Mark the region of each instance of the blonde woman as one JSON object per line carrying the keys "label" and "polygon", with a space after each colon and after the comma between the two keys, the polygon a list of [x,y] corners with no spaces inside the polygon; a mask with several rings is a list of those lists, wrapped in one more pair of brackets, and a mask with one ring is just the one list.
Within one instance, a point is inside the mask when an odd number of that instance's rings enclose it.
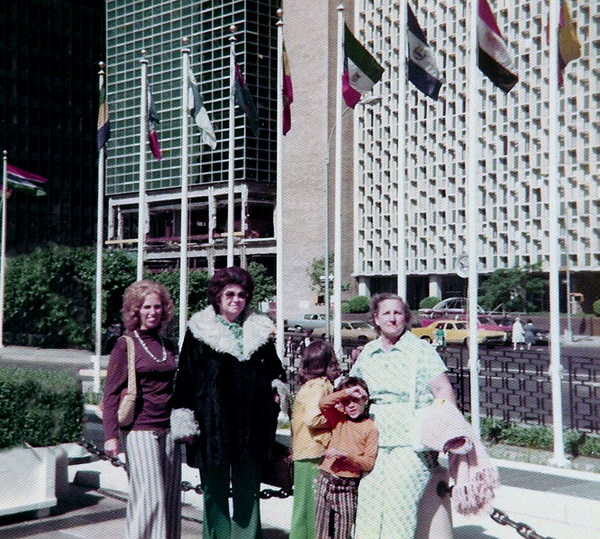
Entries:
{"label": "blonde woman", "polygon": [[161,331],[173,315],[173,303],[167,290],[163,285],[149,280],[143,280],[134,283],[127,288],[124,294],[122,313],[127,335],[132,338],[135,348],[135,357],[137,396],[133,423],[124,429],[120,427],[117,420],[117,412],[121,394],[127,387],[128,377],[127,341],[122,337],[117,341],[111,353],[104,392],[103,421],[106,453],[110,456],[117,456],[120,450],[120,438],[125,440],[129,487],[126,522],[126,539],[180,539],[181,495],[181,469],[180,450],[171,435],[170,418],[177,353],[174,344],[161,336]]}

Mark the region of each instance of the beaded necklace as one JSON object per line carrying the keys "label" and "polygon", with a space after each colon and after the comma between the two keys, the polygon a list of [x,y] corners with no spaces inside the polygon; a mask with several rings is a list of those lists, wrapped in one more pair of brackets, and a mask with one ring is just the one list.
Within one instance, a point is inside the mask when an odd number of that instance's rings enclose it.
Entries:
{"label": "beaded necklace", "polygon": [[162,358],[160,359],[155,356],[148,348],[144,342],[141,338],[137,330],[134,330],[134,334],[140,344],[147,354],[155,361],[159,363],[165,362],[167,359],[167,352],[162,337],[158,334],[158,338],[161,344],[162,350]]}

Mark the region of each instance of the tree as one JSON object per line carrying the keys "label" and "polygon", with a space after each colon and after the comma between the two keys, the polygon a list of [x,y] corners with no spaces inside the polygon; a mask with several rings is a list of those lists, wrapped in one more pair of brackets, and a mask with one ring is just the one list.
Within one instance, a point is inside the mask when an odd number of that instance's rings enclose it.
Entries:
{"label": "tree", "polygon": [[[325,274],[325,257],[316,257],[310,264],[306,271],[311,283],[310,286],[313,291],[319,295],[324,295],[325,291],[325,282],[324,278]],[[329,275],[331,276],[333,272],[334,260],[334,254],[329,254]],[[342,284],[342,290],[345,291],[350,289],[350,284]]]}
{"label": "tree", "polygon": [[272,300],[275,294],[275,286],[274,279],[267,274],[265,266],[256,262],[251,262],[248,267],[249,272],[252,276],[255,282],[255,288],[252,302],[250,306],[254,309],[257,309],[262,302]]}
{"label": "tree", "polygon": [[541,300],[547,288],[547,280],[535,274],[540,271],[540,265],[536,264],[522,268],[515,267],[511,269],[499,269],[493,272],[489,278],[480,284],[480,289],[483,293],[479,298],[480,305],[487,310],[492,310],[502,304],[504,310],[514,312],[532,312],[539,311],[541,307]]}

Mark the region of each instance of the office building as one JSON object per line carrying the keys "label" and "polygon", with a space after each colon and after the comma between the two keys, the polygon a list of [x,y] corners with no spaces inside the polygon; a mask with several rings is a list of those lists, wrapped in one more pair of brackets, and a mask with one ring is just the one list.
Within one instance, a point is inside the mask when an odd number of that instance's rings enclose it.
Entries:
{"label": "office building", "polygon": [[150,270],[178,267],[180,252],[182,137],[182,48],[190,48],[190,63],[218,140],[216,150],[201,144],[198,128],[190,120],[189,169],[189,268],[210,271],[226,265],[227,245],[227,193],[229,145],[230,39],[235,38],[235,55],[255,101],[261,129],[257,135],[252,132],[242,111],[236,107],[234,172],[235,176],[235,263],[244,266],[255,260],[275,274],[275,250],[274,227],[276,154],[275,140],[276,106],[274,90],[276,78],[276,6],[274,2],[250,2],[235,0],[221,2],[184,0],[157,2],[110,0],[106,2],[108,91],[112,132],[107,163],[108,227],[108,245],[136,250],[138,234],[138,189],[140,178],[140,146],[141,58],[148,60],[148,85],[161,122],[157,133],[163,157],[160,161],[153,158],[147,145],[146,199],[149,219],[146,225],[147,251],[145,266]]}
{"label": "office building", "polygon": [[[398,263],[397,234],[397,151],[406,148],[406,215],[399,220],[406,230],[408,293],[412,306],[427,295],[446,297],[464,294],[467,279],[457,278],[457,259],[467,251],[467,218],[477,219],[478,271],[483,277],[497,269],[541,265],[541,272],[549,272],[549,193],[548,182],[549,152],[549,49],[547,41],[548,3],[501,0],[490,3],[512,56],[519,83],[506,95],[478,71],[474,74],[480,82],[477,95],[467,95],[467,24],[470,3],[440,0],[420,0],[410,4],[429,41],[445,80],[438,101],[430,100],[409,83],[406,96],[398,96],[398,3],[384,0],[362,0],[355,3],[354,31],[387,70],[373,92],[382,101],[355,118],[355,272],[362,294],[394,289]],[[600,267],[600,124],[597,113],[599,94],[600,4],[569,2],[582,48],[581,57],[567,65],[559,98],[560,154],[560,245],[562,270],[570,272],[572,291],[583,294],[583,304],[588,312],[597,296]],[[477,215],[466,216],[466,182],[467,100],[477,99],[478,164]],[[406,140],[395,138],[398,108],[406,103]]]}
{"label": "office building", "polygon": [[6,0],[0,4],[0,20],[4,29],[0,37],[0,149],[7,152],[8,161],[11,165],[46,178],[46,197],[33,197],[15,190],[7,202],[7,252],[9,256],[29,252],[36,247],[52,243],[75,246],[92,245],[96,240],[97,174],[96,128],[98,92],[98,62],[104,58],[104,2],[97,0],[44,0],[30,1]]}

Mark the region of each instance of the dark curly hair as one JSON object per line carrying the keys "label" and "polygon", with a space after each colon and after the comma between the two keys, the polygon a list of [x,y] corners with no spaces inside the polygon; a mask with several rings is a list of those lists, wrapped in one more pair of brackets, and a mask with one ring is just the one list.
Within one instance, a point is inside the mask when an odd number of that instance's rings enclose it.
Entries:
{"label": "dark curly hair", "polygon": [[410,327],[410,323],[412,315],[411,311],[408,305],[401,297],[396,294],[395,293],[384,293],[376,294],[371,301],[371,311],[370,309],[371,322],[378,334],[381,334],[380,329],[375,322],[375,314],[378,312],[379,306],[384,300],[396,300],[400,302],[402,307],[401,307],[404,317],[404,321],[406,328]]}
{"label": "dark curly hair", "polygon": [[207,298],[210,305],[212,305],[218,315],[220,311],[220,304],[222,292],[225,287],[229,285],[240,285],[248,295],[246,302],[246,306],[243,313],[245,319],[248,307],[252,300],[255,284],[253,278],[249,272],[237,266],[233,266],[217,270],[209,282],[207,290]]}
{"label": "dark curly hair", "polygon": [[140,324],[139,312],[147,296],[152,293],[156,293],[159,297],[162,305],[162,312],[159,330],[163,329],[166,324],[171,320],[174,310],[173,302],[166,287],[160,283],[149,280],[142,280],[133,283],[126,288],[123,298],[122,317],[126,329],[132,331],[139,328]]}
{"label": "dark curly hair", "polygon": [[325,376],[330,364],[332,360],[336,360],[332,345],[327,341],[320,339],[316,339],[309,344],[304,350],[301,365],[298,374],[300,383],[303,384],[309,380]]}

